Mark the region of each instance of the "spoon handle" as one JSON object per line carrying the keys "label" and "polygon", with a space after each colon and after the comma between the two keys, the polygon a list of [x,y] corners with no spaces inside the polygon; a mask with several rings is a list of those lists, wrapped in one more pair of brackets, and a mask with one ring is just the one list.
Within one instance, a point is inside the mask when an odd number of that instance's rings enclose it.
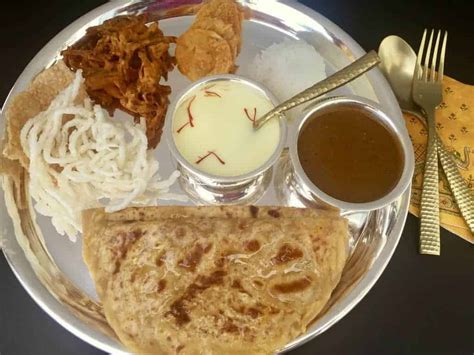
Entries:
{"label": "spoon handle", "polygon": [[474,233],[474,197],[460,173],[451,153],[448,152],[444,146],[439,136],[437,136],[437,142],[438,154],[443,170],[447,177],[448,183],[459,209],[471,232]]}
{"label": "spoon handle", "polygon": [[380,59],[375,51],[371,51],[344,68],[291,98],[277,106],[260,118],[255,121],[254,126],[255,130],[259,128],[272,118],[290,109],[300,105],[344,85],[360,76],[375,66],[380,63]]}
{"label": "spoon handle", "polygon": [[[440,136],[436,134],[436,141],[439,159],[443,170],[446,176],[448,183],[450,189],[462,216],[472,233],[474,233],[474,196],[460,173],[452,154],[447,150],[442,141]],[[424,123],[426,118],[419,112],[407,110],[402,110],[418,117],[419,121]]]}
{"label": "spoon handle", "polygon": [[438,166],[438,155],[436,139],[435,113],[434,107],[427,111],[425,110],[427,118],[428,134],[428,140],[422,187],[420,215],[420,254],[440,255],[440,237],[439,214],[439,189]]}

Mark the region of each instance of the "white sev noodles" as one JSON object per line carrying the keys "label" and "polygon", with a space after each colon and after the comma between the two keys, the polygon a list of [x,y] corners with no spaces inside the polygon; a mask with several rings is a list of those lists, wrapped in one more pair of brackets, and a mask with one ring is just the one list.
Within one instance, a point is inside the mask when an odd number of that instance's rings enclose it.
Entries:
{"label": "white sev noodles", "polygon": [[[54,99],[47,110],[40,113],[26,123],[21,132],[21,145],[30,162],[29,169],[29,191],[36,203],[35,207],[39,213],[52,218],[53,225],[60,234],[66,234],[74,242],[78,232],[82,232],[81,219],[81,211],[85,209],[105,205],[107,212],[117,211],[132,204],[136,205],[155,204],[158,199],[171,199],[184,200],[183,196],[169,193],[169,188],[177,179],[179,172],[174,171],[167,180],[160,180],[158,173],[159,164],[151,152],[147,151],[147,142],[144,119],[138,124],[111,119],[106,111],[98,105],[93,105],[88,97],[82,105],[74,103],[84,80],[80,70],[76,73],[75,80]],[[63,120],[63,115],[70,115],[71,119]]]}

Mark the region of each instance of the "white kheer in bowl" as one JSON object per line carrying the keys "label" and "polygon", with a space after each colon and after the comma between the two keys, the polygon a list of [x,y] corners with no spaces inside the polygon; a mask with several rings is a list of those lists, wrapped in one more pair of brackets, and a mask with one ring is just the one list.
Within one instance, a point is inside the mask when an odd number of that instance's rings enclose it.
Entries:
{"label": "white kheer in bowl", "polygon": [[184,190],[196,201],[217,204],[231,204],[255,202],[262,195],[271,179],[271,167],[278,159],[284,146],[286,135],[286,124],[283,118],[273,120],[257,131],[253,128],[256,119],[272,109],[277,103],[271,93],[260,85],[248,79],[234,75],[219,75],[205,78],[194,83],[184,91],[172,105],[165,129],[168,144],[182,174],[180,181]]}

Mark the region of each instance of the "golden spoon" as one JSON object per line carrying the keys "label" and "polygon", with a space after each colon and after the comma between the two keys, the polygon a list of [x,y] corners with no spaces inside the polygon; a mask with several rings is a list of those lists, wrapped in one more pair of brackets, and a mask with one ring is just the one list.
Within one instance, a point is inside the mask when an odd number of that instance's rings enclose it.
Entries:
{"label": "golden spoon", "polygon": [[361,57],[346,67],[342,69],[323,80],[294,96],[276,107],[255,121],[254,125],[254,129],[258,129],[271,119],[290,109],[305,103],[342,86],[355,79],[371,69],[380,63],[380,59],[375,51],[370,51],[370,52]]}

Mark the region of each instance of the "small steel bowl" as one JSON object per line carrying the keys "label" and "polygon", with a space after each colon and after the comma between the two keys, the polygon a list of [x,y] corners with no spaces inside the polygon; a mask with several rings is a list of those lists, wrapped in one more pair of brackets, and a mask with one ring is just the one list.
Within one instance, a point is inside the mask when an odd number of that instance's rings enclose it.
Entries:
{"label": "small steel bowl", "polygon": [[[304,114],[295,125],[289,136],[289,151],[296,188],[301,196],[310,201],[314,201],[315,204],[326,204],[347,211],[368,211],[378,209],[387,205],[402,195],[410,185],[414,170],[414,155],[411,142],[407,135],[402,133],[392,120],[377,103],[365,98],[354,96],[340,96],[323,99],[305,110]],[[364,111],[367,115],[381,123],[392,132],[394,136],[398,141],[402,149],[404,159],[403,166],[403,170],[398,182],[392,190],[382,197],[373,201],[361,203],[356,203],[339,200],[325,193],[309,180],[301,165],[298,154],[298,141],[300,133],[308,122],[312,119],[317,119],[318,116],[327,112],[343,108],[352,108]]]}
{"label": "small steel bowl", "polygon": [[268,160],[258,168],[246,174],[235,176],[222,176],[206,173],[197,168],[183,157],[177,148],[173,136],[173,117],[176,110],[189,92],[198,87],[217,81],[225,80],[242,82],[260,92],[275,106],[279,103],[271,92],[260,84],[244,77],[231,74],[223,74],[206,77],[191,84],[180,93],[171,104],[165,123],[164,133],[170,152],[178,164],[178,169],[181,174],[179,181],[182,188],[189,195],[191,199],[198,203],[215,204],[244,204],[255,203],[264,194],[272,179],[272,167],[278,160],[285,145],[287,130],[286,122],[284,116],[279,117],[280,129],[279,142],[275,150]]}

